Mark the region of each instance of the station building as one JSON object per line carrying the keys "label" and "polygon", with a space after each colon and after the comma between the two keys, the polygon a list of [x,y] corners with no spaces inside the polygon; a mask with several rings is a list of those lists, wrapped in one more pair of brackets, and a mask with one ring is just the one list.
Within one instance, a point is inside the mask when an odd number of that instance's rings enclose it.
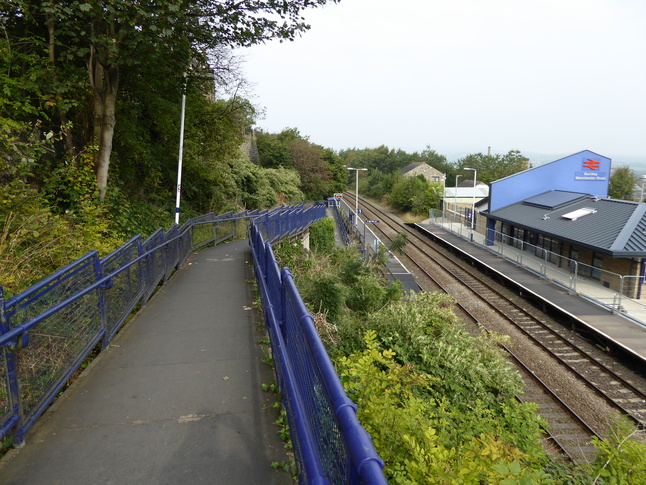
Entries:
{"label": "station building", "polygon": [[455,187],[446,187],[444,191],[444,207],[447,212],[457,214],[469,212],[474,204],[478,211],[483,211],[488,207],[489,185],[481,182],[474,183],[474,180],[468,180]]}
{"label": "station building", "polygon": [[640,298],[646,267],[646,203],[608,199],[611,159],[586,150],[556,161],[518,173],[490,184],[488,209],[478,214],[476,230],[485,234],[487,244],[501,243],[512,245],[535,254],[569,271],[577,271],[578,276],[590,278],[605,286],[632,298]]}

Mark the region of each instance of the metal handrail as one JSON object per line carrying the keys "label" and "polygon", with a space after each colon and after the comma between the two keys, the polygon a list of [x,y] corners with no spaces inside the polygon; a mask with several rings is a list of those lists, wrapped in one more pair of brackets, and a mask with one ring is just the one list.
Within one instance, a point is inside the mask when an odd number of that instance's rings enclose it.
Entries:
{"label": "metal handrail", "polygon": [[[105,348],[138,304],[144,304],[159,284],[165,281],[181,266],[192,251],[206,244],[214,243],[238,236],[235,221],[258,217],[245,212],[237,214],[229,213],[219,216],[208,214],[188,221],[182,226],[174,226],[165,233],[160,228],[144,242],[138,235],[104,258],[99,258],[98,252],[94,250],[17,295],[5,300],[0,286],[0,394],[0,439],[12,432],[15,445],[20,446],[24,441],[24,436],[99,342]],[[47,363],[36,357],[41,353],[53,353],[58,357],[56,364]],[[212,234],[195,234],[206,224],[213,224]],[[227,234],[218,235],[218,226],[231,225]]]}
{"label": "metal handrail", "polygon": [[[299,484],[330,484],[334,483],[376,485],[387,484],[383,471],[383,464],[375,450],[370,437],[356,417],[356,407],[347,396],[315,328],[313,317],[306,309],[287,267],[279,271],[270,242],[266,242],[264,233],[275,239],[285,237],[305,229],[316,218],[325,218],[325,207],[312,213],[303,210],[299,213],[286,211],[285,216],[292,219],[270,227],[270,221],[259,218],[253,221],[249,228],[256,275],[267,328],[270,337],[278,385],[281,391],[283,405],[287,412],[295,455],[300,469]],[[281,228],[281,234],[270,232],[277,227]]]}

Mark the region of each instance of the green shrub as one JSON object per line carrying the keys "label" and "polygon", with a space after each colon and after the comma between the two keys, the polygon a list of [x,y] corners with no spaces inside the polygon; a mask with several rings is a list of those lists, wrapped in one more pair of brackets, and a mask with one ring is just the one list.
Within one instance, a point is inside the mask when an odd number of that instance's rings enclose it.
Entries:
{"label": "green shrub", "polygon": [[16,294],[94,249],[104,256],[124,243],[118,236],[110,233],[110,219],[106,214],[105,207],[87,199],[65,214],[53,213],[44,197],[32,187],[19,181],[14,181],[0,187],[0,274],[3,278],[0,282],[5,290],[5,296]]}
{"label": "green shrub", "polygon": [[350,310],[365,313],[371,313],[377,311],[382,307],[386,291],[384,287],[371,275],[366,276],[359,276],[355,282],[350,288],[346,303]]}
{"label": "green shrub", "polygon": [[[380,456],[386,464],[385,473],[390,483],[430,484],[463,483],[537,483],[543,474],[539,460],[503,439],[497,420],[480,415],[476,417],[452,411],[448,403],[437,392],[439,381],[413,366],[404,366],[395,361],[395,353],[390,350],[380,350],[376,331],[368,331],[365,336],[366,349],[337,360],[338,371],[347,393],[357,403],[359,420],[369,433]],[[536,420],[523,419],[533,434],[538,429]],[[466,428],[470,430],[460,439],[456,439],[455,432]],[[438,396],[428,398],[422,396]]]}
{"label": "green shrub", "polygon": [[[505,359],[498,345],[502,337],[490,334],[473,338],[457,320],[450,305],[451,299],[444,294],[423,292],[410,295],[407,301],[403,301],[387,306],[365,319],[362,324],[361,335],[370,329],[376,331],[381,347],[395,350],[402,364],[415,365],[425,372],[443,379],[443,392],[452,402],[466,406],[479,400],[486,406],[498,408],[500,397],[510,397],[520,393],[523,387],[522,380]],[[360,338],[356,331],[352,331],[352,338]],[[342,333],[346,330],[340,324],[339,328]],[[351,346],[356,349],[356,343]]]}
{"label": "green shrub", "polygon": [[344,290],[337,277],[333,275],[325,274],[321,274],[317,277],[311,278],[305,289],[304,297],[313,312],[318,313],[327,312],[328,317],[332,322],[337,321],[343,311],[344,299]]}
{"label": "green shrub", "polygon": [[598,451],[597,460],[591,465],[590,472],[595,478],[595,483],[618,485],[625,485],[646,484],[646,444],[635,439],[637,431],[632,424],[626,417],[617,415],[615,419],[615,423],[611,428],[610,435],[603,441],[593,436],[592,443]]}
{"label": "green shrub", "polygon": [[370,267],[363,262],[358,256],[356,250],[353,249],[353,257],[340,262],[341,264],[339,270],[341,280],[346,286],[355,285],[359,278],[366,276],[370,274]]}
{"label": "green shrub", "polygon": [[358,276],[349,288],[346,304],[350,310],[364,314],[375,312],[391,302],[400,300],[402,293],[402,285],[398,281],[388,284],[380,277],[374,274],[371,274]]}
{"label": "green shrub", "polygon": [[309,229],[310,237],[310,247],[314,252],[329,253],[334,248],[336,243],[335,236],[335,222],[329,218],[325,218],[317,221],[312,224]]}
{"label": "green shrub", "polygon": [[285,240],[273,247],[275,256],[280,266],[289,268],[293,275],[296,277],[300,275],[305,274],[316,264],[314,260],[310,258],[303,246],[301,241],[295,241]]}

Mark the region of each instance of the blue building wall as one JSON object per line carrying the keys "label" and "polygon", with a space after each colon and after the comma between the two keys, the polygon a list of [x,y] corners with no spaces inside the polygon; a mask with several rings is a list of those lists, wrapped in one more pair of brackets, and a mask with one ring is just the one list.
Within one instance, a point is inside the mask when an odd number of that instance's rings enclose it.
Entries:
{"label": "blue building wall", "polygon": [[611,159],[586,150],[555,161],[490,183],[490,194],[489,211],[493,211],[514,203],[551,190],[557,190],[584,193],[603,198],[608,197],[608,187],[610,175]]}

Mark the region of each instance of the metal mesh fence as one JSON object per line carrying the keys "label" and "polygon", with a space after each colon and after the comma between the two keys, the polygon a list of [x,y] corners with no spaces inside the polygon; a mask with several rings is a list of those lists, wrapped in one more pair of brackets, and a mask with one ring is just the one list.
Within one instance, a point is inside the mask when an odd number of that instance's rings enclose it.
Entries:
{"label": "metal mesh fence", "polygon": [[96,282],[98,252],[91,252],[87,256],[68,266],[24,292],[5,302],[4,317],[8,321],[10,329],[30,320],[38,315],[71,297]]}
{"label": "metal mesh fence", "polygon": [[334,418],[334,413],[325,390],[324,381],[303,330],[302,325],[313,325],[311,317],[297,314],[295,310],[298,306],[293,299],[301,297],[286,292],[285,299],[283,332],[286,349],[292,363],[298,388],[302,391],[301,398],[313,437],[315,446],[326,476],[331,483],[345,483],[345,478],[350,475],[349,461],[338,426]]}
{"label": "metal mesh fence", "polygon": [[[165,234],[160,229],[144,242],[138,236],[101,261],[95,251],[19,295],[2,303],[0,324],[0,378],[4,384],[0,389],[0,437],[13,430],[17,444],[22,442],[25,434],[93,348],[103,339],[105,346],[139,301],[146,300],[160,281],[170,276],[195,246],[234,237],[246,227],[246,223],[233,221],[230,213],[227,220],[213,220],[213,225],[194,222],[182,231],[177,225]],[[339,426],[339,422],[356,421],[356,415],[337,420],[332,404],[346,411],[349,405],[338,394],[339,382],[331,386],[330,379],[339,381],[329,361],[321,367],[321,350],[313,351],[312,345],[320,344],[311,320],[295,288],[286,294],[281,274],[270,245],[266,243],[254,225],[251,231],[257,274],[266,274],[260,286],[266,317],[271,326],[273,353],[282,364],[275,366],[279,383],[286,396],[285,406],[288,411],[297,460],[301,466],[301,483],[318,483],[324,475],[328,483],[385,483],[369,438],[360,438],[356,448],[347,447],[358,434],[353,431],[350,436]],[[270,218],[267,212],[258,216],[274,240],[298,232],[314,221],[325,216],[325,206],[318,204],[312,207],[280,208]],[[358,463],[364,471],[377,467],[372,480],[356,480]]]}
{"label": "metal mesh fence", "polygon": [[[144,295],[144,301],[148,300],[157,286],[164,277],[165,273],[164,252],[161,246],[164,240],[164,233],[162,229],[159,229],[142,243],[142,252],[148,255],[142,261],[142,268],[143,278],[145,282]],[[159,250],[153,251],[154,248],[159,248]]]}
{"label": "metal mesh fence", "polygon": [[144,290],[143,265],[139,261],[141,238],[137,236],[121,248],[105,258],[101,263],[102,274],[106,276],[111,274],[113,275],[109,282],[103,286],[103,303],[106,314],[106,328],[108,336],[112,336],[123,323],[141,297]]}
{"label": "metal mesh fence", "polygon": [[[280,272],[270,244],[264,242],[263,233],[275,240],[305,228],[320,212],[289,212],[290,221],[281,221],[276,218],[263,217],[256,219],[249,229],[256,273],[275,362],[275,370],[289,422],[296,460],[300,466],[299,483],[362,484],[384,484],[383,463],[377,456],[369,436],[356,420],[356,408],[346,395],[313,324],[313,318],[307,311],[287,269]],[[325,216],[325,207],[320,218]]]}
{"label": "metal mesh fence", "polygon": [[92,292],[66,306],[38,324],[29,333],[29,347],[17,352],[17,368],[21,394],[21,402],[24,414],[28,417],[38,410],[48,392],[59,384],[74,362],[85,356],[97,342],[101,335],[102,329],[97,292]]}
{"label": "metal mesh fence", "polygon": [[4,347],[0,351],[0,377],[2,384],[0,387],[0,426],[4,426],[12,416],[12,402],[11,395],[8,391],[7,364],[7,352]]}
{"label": "metal mesh fence", "polygon": [[178,226],[173,226],[165,235],[165,240],[170,242],[164,245],[165,279],[169,278],[179,262],[178,243],[177,237],[179,236],[179,230]]}
{"label": "metal mesh fence", "polygon": [[192,233],[193,247],[201,247],[214,241],[215,239],[215,230],[217,226],[213,221],[209,222],[205,221],[201,221],[192,227]]}
{"label": "metal mesh fence", "polygon": [[[26,432],[54,398],[92,350],[103,338],[105,346],[140,301],[146,301],[160,282],[168,278],[193,250],[191,232],[194,223],[190,222],[182,233],[176,225],[165,234],[161,228],[142,243],[139,235],[101,261],[95,250],[6,302],[0,286],[0,439],[10,432],[14,433],[15,443],[21,443]],[[211,214],[196,219],[204,220],[215,217]],[[212,224],[210,239],[214,240]]]}

